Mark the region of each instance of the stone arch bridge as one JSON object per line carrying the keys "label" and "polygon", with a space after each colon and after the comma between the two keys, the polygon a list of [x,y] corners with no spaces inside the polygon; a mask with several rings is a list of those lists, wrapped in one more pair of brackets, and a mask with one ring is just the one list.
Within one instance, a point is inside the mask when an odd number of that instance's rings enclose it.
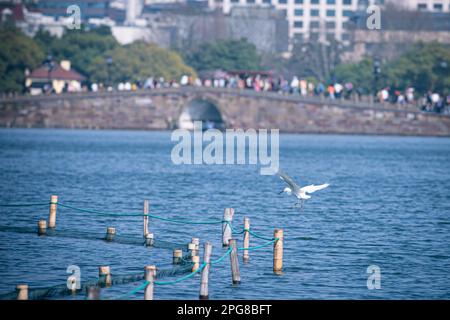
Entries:
{"label": "stone arch bridge", "polygon": [[415,109],[386,108],[378,105],[371,105],[346,101],[333,101],[311,97],[287,96],[276,93],[256,92],[244,90],[184,87],[127,92],[114,92],[67,94],[56,96],[21,97],[0,99],[0,127],[51,128],[164,130],[180,126],[187,127],[194,120],[204,120],[222,128],[263,129],[278,129],[282,132],[407,135],[450,136],[450,116],[423,113]]}

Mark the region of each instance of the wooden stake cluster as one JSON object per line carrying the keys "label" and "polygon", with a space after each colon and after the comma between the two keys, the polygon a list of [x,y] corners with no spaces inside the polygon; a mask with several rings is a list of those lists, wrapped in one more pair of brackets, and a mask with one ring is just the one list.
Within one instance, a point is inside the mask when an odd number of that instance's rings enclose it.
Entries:
{"label": "wooden stake cluster", "polygon": [[[222,243],[224,247],[230,246],[231,250],[230,255],[230,259],[232,279],[232,284],[238,284],[241,282],[238,253],[237,240],[232,238],[232,228],[231,226],[234,214],[234,208],[226,208],[224,211],[222,227]],[[212,245],[209,241],[204,244],[203,260],[205,264],[201,274],[200,292],[199,299],[209,299],[209,294],[208,285],[211,263]],[[274,273],[281,274],[283,267],[283,246],[284,238],[282,229],[274,229],[274,240],[273,259],[273,269]],[[38,235],[44,235],[47,233],[47,227],[51,229],[56,228],[56,216],[58,196],[52,194],[49,214],[48,225],[46,220],[38,220]],[[153,264],[144,268],[144,275],[145,279],[148,283],[145,288],[144,300],[153,300],[154,283],[156,276],[156,268]],[[153,246],[154,242],[154,235],[149,232],[149,200],[144,200],[144,211],[143,233],[147,246]],[[198,270],[200,266],[199,247],[199,238],[192,238],[188,246],[193,265],[192,272]],[[249,262],[250,234],[250,218],[244,218],[243,259],[244,263]],[[108,287],[112,285],[111,271],[109,266],[99,266],[99,284]],[[28,300],[28,285],[24,284],[16,285],[17,295],[17,300]],[[100,291],[98,286],[89,286],[86,293],[89,300],[97,300],[100,296]],[[173,264],[181,264],[183,257],[183,252],[180,248],[173,251]],[[106,241],[113,241],[116,231],[115,227],[108,227],[106,234]],[[76,283],[74,282],[71,287],[76,293]]]}
{"label": "wooden stake cluster", "polygon": [[156,266],[152,265],[148,266],[145,266],[144,271],[144,273],[145,279],[148,283],[145,288],[144,295],[144,300],[153,300],[154,288],[154,280],[156,277]]}
{"label": "wooden stake cluster", "polygon": [[210,262],[212,251],[212,244],[208,242],[205,242],[204,247],[204,258],[203,260],[206,264],[202,270],[201,279],[200,292],[199,297],[201,300],[205,300],[209,299],[209,295],[208,286],[209,280]]}
{"label": "wooden stake cluster", "polygon": [[232,237],[232,230],[231,226],[234,214],[234,209],[232,208],[226,208],[224,211],[222,227],[222,242],[224,247],[225,247],[229,246],[229,241]]}

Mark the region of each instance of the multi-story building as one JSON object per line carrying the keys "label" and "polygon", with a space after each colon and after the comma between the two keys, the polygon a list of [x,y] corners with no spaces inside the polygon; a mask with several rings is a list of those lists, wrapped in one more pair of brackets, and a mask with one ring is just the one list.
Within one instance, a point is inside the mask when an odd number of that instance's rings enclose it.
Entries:
{"label": "multi-story building", "polygon": [[225,13],[229,13],[233,7],[240,6],[274,6],[276,9],[283,10],[289,23],[289,37],[296,42],[311,41],[321,41],[325,42],[331,38],[345,42],[350,40],[350,36],[346,30],[345,24],[353,15],[355,11],[364,10],[371,4],[384,4],[385,0],[208,0],[210,9],[221,9]]}

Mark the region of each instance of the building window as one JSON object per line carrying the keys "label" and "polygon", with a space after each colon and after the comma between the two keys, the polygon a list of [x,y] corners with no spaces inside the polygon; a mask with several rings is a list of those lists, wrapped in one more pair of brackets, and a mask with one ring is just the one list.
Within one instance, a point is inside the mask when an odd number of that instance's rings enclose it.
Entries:
{"label": "building window", "polygon": [[334,17],[335,15],[335,10],[327,10],[326,13],[327,17]]}
{"label": "building window", "polygon": [[304,1],[302,0],[295,0],[295,4],[303,4]]}
{"label": "building window", "polygon": [[352,0],[343,0],[343,5],[352,5]]}
{"label": "building window", "polygon": [[350,34],[346,33],[342,34],[342,40],[345,41],[350,41],[351,39]]}
{"label": "building window", "polygon": [[310,34],[310,40],[313,41],[317,41],[319,38],[319,33],[315,32],[311,33]]}
{"label": "building window", "polygon": [[278,0],[278,3],[281,4],[287,4],[287,0]]}
{"label": "building window", "polygon": [[297,16],[303,16],[303,10],[301,9],[295,9],[294,11],[294,15]]}
{"label": "building window", "polygon": [[262,0],[262,2],[266,4],[270,4],[271,2],[271,0]]}
{"label": "building window", "polygon": [[326,28],[328,29],[332,29],[336,28],[336,23],[333,21],[327,21],[326,24]]}
{"label": "building window", "polygon": [[320,0],[311,0],[311,4],[319,4],[320,2]]}
{"label": "building window", "polygon": [[335,5],[336,4],[336,0],[327,0],[327,4],[330,5]]}
{"label": "building window", "polygon": [[246,0],[247,3],[251,3],[251,4],[255,3],[255,0]]}
{"label": "building window", "polygon": [[434,4],[434,5],[433,7],[435,11],[443,11],[443,4]]}
{"label": "building window", "polygon": [[301,21],[294,21],[294,28],[303,28],[303,22]]}
{"label": "building window", "polygon": [[319,21],[311,21],[310,24],[310,29],[319,28],[320,26],[320,25]]}
{"label": "building window", "polygon": [[427,10],[427,4],[423,3],[419,3],[417,8],[419,9],[417,10],[423,11]]}
{"label": "building window", "polygon": [[310,15],[314,17],[320,16],[319,15],[319,10],[315,9],[313,9],[312,8],[311,13]]}
{"label": "building window", "polygon": [[303,34],[300,34],[298,33],[294,35],[294,42],[295,44],[299,44],[303,42],[304,39]]}

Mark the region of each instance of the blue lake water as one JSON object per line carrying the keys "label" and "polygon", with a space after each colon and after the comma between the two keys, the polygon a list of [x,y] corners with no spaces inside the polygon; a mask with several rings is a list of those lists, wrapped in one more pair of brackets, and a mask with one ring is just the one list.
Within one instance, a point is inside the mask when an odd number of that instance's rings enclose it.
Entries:
{"label": "blue lake water", "polygon": [[[141,211],[144,198],[151,201],[151,213],[170,218],[196,220],[221,219],[225,207],[235,207],[234,225],[241,229],[244,216],[251,218],[251,229],[270,238],[275,227],[285,230],[284,275],[272,274],[272,248],[250,251],[251,263],[240,265],[242,281],[240,286],[232,286],[228,259],[212,268],[210,278],[210,299],[450,299],[450,139],[436,138],[313,135],[281,135],[280,158],[282,168],[302,184],[332,183],[328,189],[315,193],[302,212],[292,208],[295,198],[278,194],[285,186],[276,176],[261,176],[256,166],[242,166],[172,165],[170,154],[174,144],[170,140],[170,132],[36,130],[3,129],[0,133],[0,203],[47,202],[51,194],[57,194],[60,201],[86,208],[117,212]],[[77,264],[81,269],[81,280],[96,279],[99,265],[110,265],[113,275],[141,272],[148,263],[159,266],[171,264],[172,251],[121,244],[0,231],[0,293],[12,291],[17,283],[28,283],[32,288],[64,284],[67,278],[66,267]],[[107,226],[115,226],[118,233],[142,235],[141,217],[108,217],[58,208],[58,229],[103,233]],[[194,236],[213,242],[213,259],[217,258],[227,250],[221,247],[221,225],[181,225],[150,219],[150,228],[156,239],[186,243]],[[48,207],[4,208],[0,209],[0,226],[36,227],[37,220],[48,216]],[[197,299],[200,280],[198,275],[192,279],[172,286],[156,286],[154,299]],[[366,268],[375,264],[381,268],[381,290],[368,290]],[[141,283],[131,283],[102,290],[102,298],[115,298],[132,290]],[[251,246],[265,243],[252,237]],[[142,299],[142,293],[137,293],[132,299]],[[75,296],[70,299],[83,299],[85,296]]]}

